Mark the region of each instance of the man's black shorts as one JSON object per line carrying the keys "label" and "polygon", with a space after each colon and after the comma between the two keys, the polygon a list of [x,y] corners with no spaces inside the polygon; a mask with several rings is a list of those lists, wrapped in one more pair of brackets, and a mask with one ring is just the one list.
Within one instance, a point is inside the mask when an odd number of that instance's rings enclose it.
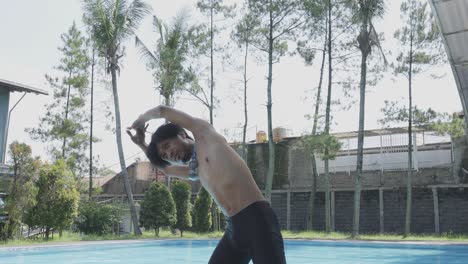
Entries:
{"label": "man's black shorts", "polygon": [[209,262],[211,264],[247,264],[251,260],[256,264],[279,264],[286,263],[284,251],[283,239],[281,233],[277,217],[268,202],[264,201],[259,201],[250,205],[235,215],[227,219],[227,224],[225,233],[213,253]]}

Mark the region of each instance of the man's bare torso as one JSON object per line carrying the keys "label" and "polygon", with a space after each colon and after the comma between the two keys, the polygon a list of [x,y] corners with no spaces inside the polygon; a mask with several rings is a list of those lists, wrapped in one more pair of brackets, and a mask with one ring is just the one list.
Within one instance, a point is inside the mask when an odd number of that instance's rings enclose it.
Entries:
{"label": "man's bare torso", "polygon": [[254,202],[264,200],[264,198],[254,180],[249,169],[245,163],[240,157],[227,143],[224,137],[217,133],[211,125],[199,129],[193,133],[197,147],[197,157],[199,165],[198,172],[201,183],[212,196],[223,211],[225,215],[232,216]]}

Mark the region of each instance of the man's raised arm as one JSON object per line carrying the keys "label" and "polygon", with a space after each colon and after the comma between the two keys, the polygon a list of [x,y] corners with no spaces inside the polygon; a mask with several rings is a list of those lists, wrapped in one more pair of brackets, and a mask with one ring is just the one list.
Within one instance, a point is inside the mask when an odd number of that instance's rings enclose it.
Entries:
{"label": "man's raised arm", "polygon": [[199,118],[193,117],[186,113],[176,109],[166,106],[161,105],[147,111],[143,114],[134,122],[130,128],[136,129],[144,126],[146,122],[153,119],[164,118],[168,121],[179,125],[193,132],[199,127],[203,125],[208,124],[207,122]]}

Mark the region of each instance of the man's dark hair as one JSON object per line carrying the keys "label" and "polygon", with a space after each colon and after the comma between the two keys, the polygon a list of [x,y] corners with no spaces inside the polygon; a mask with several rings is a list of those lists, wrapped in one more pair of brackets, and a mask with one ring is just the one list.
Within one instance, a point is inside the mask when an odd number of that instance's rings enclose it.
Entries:
{"label": "man's dark hair", "polygon": [[165,167],[171,164],[170,163],[162,159],[160,155],[157,147],[157,143],[169,139],[176,137],[182,132],[184,133],[186,137],[192,139],[181,126],[173,123],[166,123],[157,128],[157,129],[152,136],[151,141],[147,149],[146,155],[152,164],[159,167]]}

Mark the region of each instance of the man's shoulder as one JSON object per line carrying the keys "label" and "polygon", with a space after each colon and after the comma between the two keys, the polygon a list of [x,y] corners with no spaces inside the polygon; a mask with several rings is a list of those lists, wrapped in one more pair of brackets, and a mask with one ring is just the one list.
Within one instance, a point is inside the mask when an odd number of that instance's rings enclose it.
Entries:
{"label": "man's shoulder", "polygon": [[220,142],[227,143],[226,139],[220,134],[216,131],[214,127],[208,122],[204,120],[200,119],[201,121],[197,124],[196,128],[192,132],[197,140],[205,140],[210,142],[211,143]]}
{"label": "man's shoulder", "polygon": [[196,118],[195,121],[196,123],[193,128],[191,132],[193,133],[195,137],[204,137],[208,135],[211,135],[216,132],[214,128],[210,123],[205,120],[198,118]]}

